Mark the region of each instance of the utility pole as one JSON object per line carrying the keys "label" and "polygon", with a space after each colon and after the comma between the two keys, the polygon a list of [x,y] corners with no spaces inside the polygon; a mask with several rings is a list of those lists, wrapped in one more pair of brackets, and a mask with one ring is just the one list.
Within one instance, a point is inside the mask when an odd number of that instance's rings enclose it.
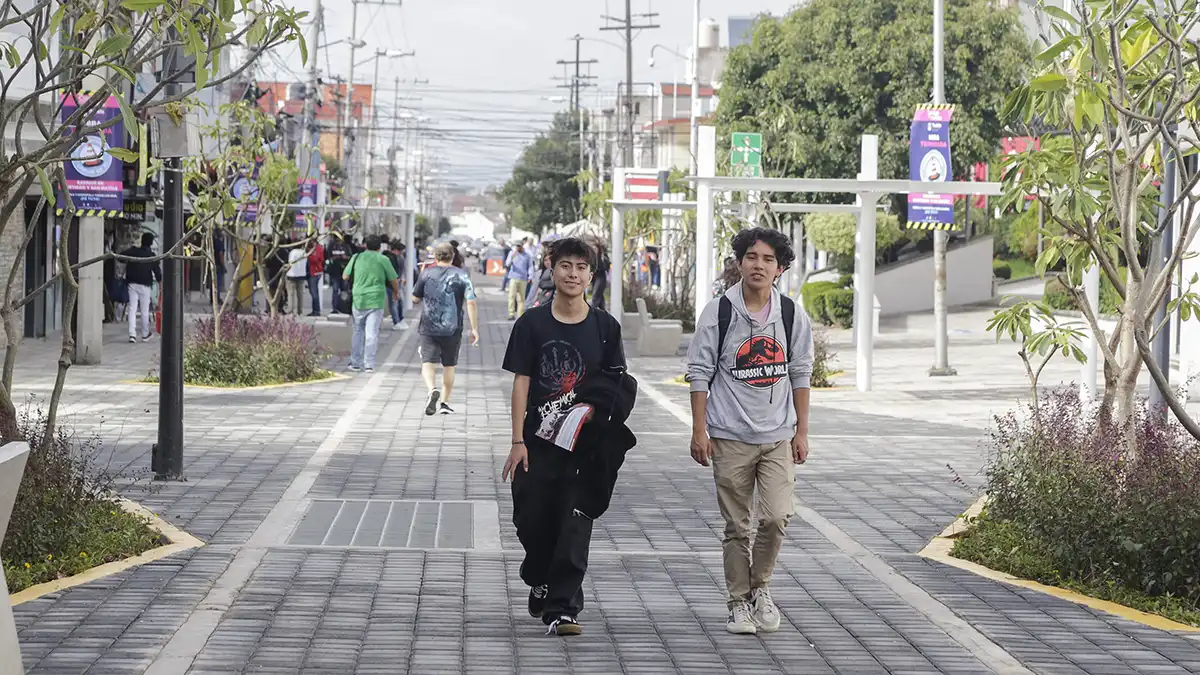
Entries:
{"label": "utility pole", "polygon": [[[1152,260],[1148,268],[1153,271],[1162,271],[1172,256],[1174,239],[1173,216],[1170,211],[1176,197],[1176,166],[1178,159],[1172,149],[1171,137],[1177,131],[1176,124],[1171,124],[1163,141],[1164,173],[1160,195],[1160,203],[1158,217],[1162,237],[1152,254]],[[1169,288],[1161,304],[1155,311],[1153,325],[1163,326],[1154,338],[1151,347],[1155,360],[1169,382],[1171,363],[1171,340],[1172,322],[1168,321],[1171,296]],[[1155,384],[1150,389],[1150,411],[1165,418],[1168,412],[1165,392]]]}
{"label": "utility pole", "polygon": [[[632,98],[633,72],[633,31],[659,28],[660,26],[650,23],[639,25],[634,25],[634,16],[632,12],[632,0],[625,0],[625,15],[623,19],[608,16],[602,17],[617,24],[604,26],[601,30],[610,31],[623,31],[626,44],[626,80],[624,84],[625,96],[623,102],[625,122],[623,149],[623,167],[632,168],[634,164],[634,108]],[[637,18],[650,20],[659,15],[656,13],[637,14]],[[618,122],[618,134],[621,126]]]}
{"label": "utility pole", "polygon": [[599,60],[591,59],[585,61],[581,59],[581,43],[583,38],[578,34],[571,38],[575,43],[575,60],[557,60],[557,64],[565,66],[574,66],[574,77],[570,79],[569,84],[559,85],[559,88],[570,88],[570,111],[576,111],[582,107],[581,98],[583,89],[594,86],[594,85],[586,81],[595,79],[595,76],[581,74],[581,66],[597,64]]}
{"label": "utility pole", "polygon": [[303,119],[301,127],[301,142],[299,147],[305,156],[299,165],[301,177],[305,177],[309,175],[312,156],[312,139],[315,128],[315,105],[319,90],[319,72],[316,46],[320,44],[320,38],[323,10],[322,0],[315,0],[315,10],[313,16],[309,44],[314,45],[314,50],[309,57],[309,82],[303,112]]}
{"label": "utility pole", "polygon": [[[935,364],[929,372],[931,376],[953,376],[957,374],[956,370],[950,367],[948,359],[948,317],[946,301],[947,279],[947,252],[949,237],[949,232],[945,230],[934,230],[934,305],[935,329]],[[933,0],[933,104],[946,104],[944,86],[944,0]]]}
{"label": "utility pole", "polygon": [[[365,47],[366,43],[358,39],[357,22],[357,13],[359,4],[374,4],[388,6],[401,6],[403,0],[351,0],[352,10],[352,20],[351,33],[349,41],[350,49],[350,66],[347,90],[344,128],[348,134],[352,123],[354,102],[353,95],[355,83],[355,53],[358,48]],[[355,164],[353,158],[356,149],[354,143],[347,142],[344,147],[342,162],[347,175],[347,195],[351,204],[355,204],[357,187]]]}
{"label": "utility pole", "polygon": [[389,171],[388,206],[394,206],[396,201],[397,183],[397,174],[396,159],[400,113],[399,103],[400,99],[399,91],[400,85],[400,79],[396,76],[394,86],[394,96],[392,116],[392,135],[389,154]]}

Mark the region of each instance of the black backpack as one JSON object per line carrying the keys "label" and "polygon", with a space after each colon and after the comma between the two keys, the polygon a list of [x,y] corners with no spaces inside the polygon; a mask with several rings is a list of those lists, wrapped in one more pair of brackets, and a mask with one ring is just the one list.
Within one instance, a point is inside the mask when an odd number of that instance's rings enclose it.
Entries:
{"label": "black backpack", "polygon": [[[718,341],[716,355],[718,366],[730,325],[733,319],[733,309],[732,302],[724,295],[719,299],[718,314]],[[790,363],[794,354],[792,339],[796,307],[794,301],[788,296],[780,294],[782,319],[785,325],[785,338],[787,345],[788,364]]]}

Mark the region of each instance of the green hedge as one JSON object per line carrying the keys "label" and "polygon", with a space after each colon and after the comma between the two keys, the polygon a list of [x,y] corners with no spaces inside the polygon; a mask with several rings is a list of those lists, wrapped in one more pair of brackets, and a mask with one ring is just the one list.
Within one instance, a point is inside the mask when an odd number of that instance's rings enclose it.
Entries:
{"label": "green hedge", "polygon": [[1012,278],[1012,268],[1010,264],[1001,260],[995,260],[993,263],[993,271],[994,277],[1006,280]]}
{"label": "green hedge", "polygon": [[[1069,293],[1060,276],[1053,276],[1046,280],[1043,299],[1052,308],[1061,310],[1080,311],[1079,307]],[[1122,303],[1121,297],[1106,275],[1102,271],[1100,287],[1100,314],[1114,314],[1118,312]],[[1126,268],[1120,268],[1119,272],[1124,279],[1127,272]]]}
{"label": "green hedge", "polygon": [[827,325],[832,325],[833,321],[825,312],[825,304],[822,296],[827,292],[843,288],[838,282],[830,281],[817,281],[804,284],[801,289],[802,305],[812,320]]}
{"label": "green hedge", "polygon": [[855,291],[850,288],[840,288],[825,292],[821,297],[823,298],[825,315],[834,323],[845,330],[853,326],[853,308]]}

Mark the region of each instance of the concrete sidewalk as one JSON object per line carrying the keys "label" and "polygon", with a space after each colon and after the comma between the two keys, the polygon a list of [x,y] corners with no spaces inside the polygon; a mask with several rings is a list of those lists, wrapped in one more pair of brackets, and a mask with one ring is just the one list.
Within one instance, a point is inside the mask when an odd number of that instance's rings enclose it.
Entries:
{"label": "concrete sidewalk", "polygon": [[[625,466],[611,510],[595,526],[584,613],[585,637],[571,640],[544,637],[542,624],[524,614],[526,590],[517,574],[522,555],[511,522],[511,499],[499,473],[507,449],[509,376],[499,368],[509,330],[500,296],[489,287],[481,295],[482,346],[464,349],[453,416],[425,417],[413,334],[389,334],[376,374],[306,387],[245,392],[187,392],[187,481],[128,493],[208,546],[15,607],[25,663],[31,673],[141,674],[542,673],[1200,673],[1200,643],[1030,591],[1004,586],[914,555],[976,497],[954,475],[979,483],[987,411],[1005,409],[1018,398],[1020,368],[1010,346],[996,346],[972,317],[956,315],[953,345],[958,379],[930,381],[918,367],[932,356],[918,328],[884,332],[876,356],[878,392],[822,391],[813,393],[812,458],[797,476],[797,506],[772,587],[785,619],[778,634],[749,638],[726,634],[720,543],[722,528],[712,477],[688,457],[687,389],[670,381],[682,371],[682,359],[630,359],[643,388],[631,424],[640,441]],[[101,368],[67,392],[78,426],[102,431],[116,465],[147,466],[155,425],[153,395],[104,395],[119,377]]]}

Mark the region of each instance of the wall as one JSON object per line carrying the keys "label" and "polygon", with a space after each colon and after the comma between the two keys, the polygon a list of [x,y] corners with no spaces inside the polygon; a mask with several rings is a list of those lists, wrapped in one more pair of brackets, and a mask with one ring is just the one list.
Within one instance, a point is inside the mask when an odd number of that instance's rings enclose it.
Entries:
{"label": "wall", "polygon": [[[24,206],[22,202],[9,213],[0,237],[0,278],[6,279],[13,264],[17,262],[17,272],[15,278],[15,291],[13,295],[14,300],[24,297],[25,280],[23,256],[18,256],[25,232]],[[20,310],[17,314],[17,321],[18,339],[23,334],[24,320],[24,311]],[[0,323],[0,332],[4,328]]]}
{"label": "wall", "polygon": [[[947,254],[947,306],[953,307],[982,302],[993,299],[993,237],[976,237],[966,244],[952,247]],[[933,255],[929,254],[913,261],[899,264],[877,273],[875,284],[876,295],[880,302],[882,316],[931,311],[933,307]]]}

